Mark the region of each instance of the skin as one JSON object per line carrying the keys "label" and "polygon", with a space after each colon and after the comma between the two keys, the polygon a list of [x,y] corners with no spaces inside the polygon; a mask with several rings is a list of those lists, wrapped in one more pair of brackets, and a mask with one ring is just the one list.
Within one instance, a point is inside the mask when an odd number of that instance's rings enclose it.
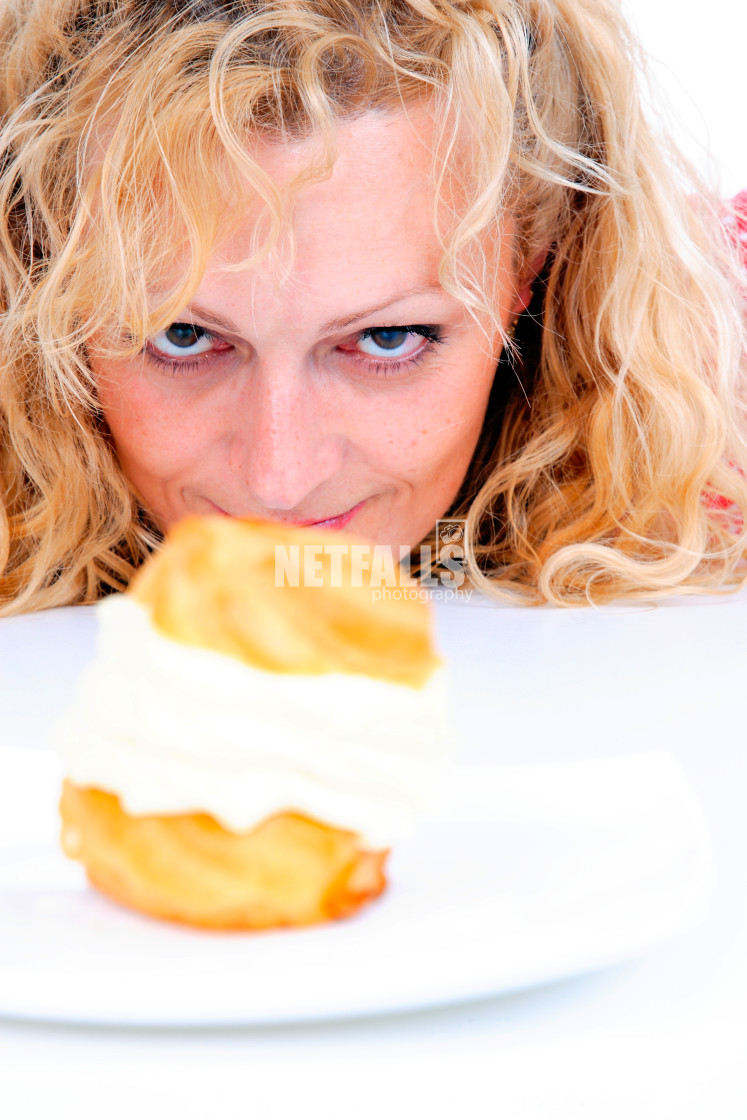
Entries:
{"label": "skin", "polygon": [[[428,118],[424,111],[369,115],[339,125],[339,153],[330,179],[304,188],[294,210],[295,253],[291,275],[284,279],[269,261],[250,271],[227,272],[223,266],[246,258],[255,218],[248,206],[246,221],[213,257],[196,294],[177,321],[209,329],[212,335],[178,349],[164,332],[150,340],[141,356],[118,359],[91,356],[100,402],[125,473],[156,520],[166,529],[188,514],[216,513],[302,524],[328,522],[373,543],[412,548],[450,507],[468,468],[481,429],[502,341],[496,331],[490,338],[437,282],[441,250],[433,228]],[[504,328],[529,299],[512,269],[511,230],[488,247],[495,283],[494,299]],[[281,181],[309,162],[309,140],[254,149],[264,168]],[[440,343],[401,329],[413,325],[437,326]],[[180,341],[195,339],[183,326],[175,332]],[[400,333],[361,335],[386,328]]]}

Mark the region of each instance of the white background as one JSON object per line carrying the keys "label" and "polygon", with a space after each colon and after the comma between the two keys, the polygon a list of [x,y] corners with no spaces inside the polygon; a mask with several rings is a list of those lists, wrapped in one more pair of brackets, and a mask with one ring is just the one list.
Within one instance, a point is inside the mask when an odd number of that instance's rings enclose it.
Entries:
{"label": "white background", "polygon": [[[27,1024],[0,1024],[0,1113],[9,1120],[100,1120],[236,1117],[354,1120],[453,1120],[746,1120],[747,1096],[744,1067],[747,1039],[744,879],[745,818],[744,688],[733,689],[734,712],[720,715],[733,734],[704,718],[701,733],[681,734],[666,746],[678,750],[709,815],[718,854],[718,899],[708,923],[642,961],[550,988],[432,1013],[302,1028],[168,1032],[81,1029]],[[655,72],[675,110],[686,149],[707,172],[704,142],[715,152],[710,175],[726,195],[747,187],[747,145],[742,74],[747,54],[747,0],[625,0],[656,63]],[[635,673],[656,678],[656,659],[669,663],[669,651],[686,645],[692,676],[683,675],[680,686],[697,703],[721,694],[728,672],[744,662],[744,646],[737,635],[728,644],[720,627],[700,628],[687,644],[688,626],[675,643],[642,645],[648,662],[639,667],[633,648],[597,658],[600,678],[614,679],[622,661]],[[552,629],[588,628],[591,634],[603,634],[592,611],[546,615],[529,613],[525,634],[544,619],[549,632],[535,648],[553,650]],[[572,650],[566,650],[544,678],[535,665],[535,681],[556,678],[558,665],[573,677]],[[643,686],[617,714],[624,724],[635,718]],[[700,659],[713,665],[710,679],[694,667]],[[654,629],[671,616],[654,612],[650,617]],[[687,720],[687,704],[672,705]]]}
{"label": "white background", "polygon": [[652,72],[663,97],[657,100],[660,107],[667,103],[681,147],[727,196],[747,188],[747,101],[745,75],[747,64],[747,3],[743,0],[623,0],[624,6],[652,61]]}

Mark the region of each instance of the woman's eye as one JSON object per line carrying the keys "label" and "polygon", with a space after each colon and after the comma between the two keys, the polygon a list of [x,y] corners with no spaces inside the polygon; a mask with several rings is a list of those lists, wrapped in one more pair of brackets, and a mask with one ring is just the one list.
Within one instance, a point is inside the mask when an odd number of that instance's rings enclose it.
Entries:
{"label": "woman's eye", "polygon": [[158,355],[168,358],[193,358],[209,352],[215,348],[213,336],[205,329],[194,324],[177,322],[160,332],[150,341],[149,346]]}
{"label": "woman's eye", "polygon": [[360,347],[364,353],[369,353],[377,356],[382,350],[390,356],[404,348],[405,344],[411,337],[410,332],[400,328],[389,328],[370,331],[369,335],[361,339]]}
{"label": "woman's eye", "polygon": [[438,329],[430,326],[405,326],[401,327],[373,328],[363,332],[359,337],[354,348],[357,353],[361,353],[373,358],[393,360],[409,359],[425,351],[430,343],[436,343],[441,341]]}

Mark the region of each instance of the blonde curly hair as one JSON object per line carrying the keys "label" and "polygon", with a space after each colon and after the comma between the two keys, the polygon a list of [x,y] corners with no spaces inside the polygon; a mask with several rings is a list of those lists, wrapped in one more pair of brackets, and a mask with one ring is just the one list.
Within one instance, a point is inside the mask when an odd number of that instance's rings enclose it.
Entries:
{"label": "blonde curly hair", "polygon": [[[292,191],[330,172],[337,120],[427,101],[437,127],[433,172],[439,199],[456,166],[455,149],[468,135],[467,204],[443,246],[440,280],[477,316],[496,318],[478,245],[509,213],[514,224],[517,271],[545,258],[532,303],[503,354],[479,447],[452,514],[467,517],[472,582],[491,595],[561,604],[732,588],[745,579],[747,436],[745,429],[745,290],[719,201],[645,119],[639,98],[645,67],[613,0],[97,0],[11,0],[0,16],[0,452],[0,613],[92,601],[112,589],[122,589],[160,537],[122,472],[99,408],[85,348],[94,334],[131,353],[175,319],[196,288],[215,245],[238,214],[248,181],[265,205],[253,261],[272,251],[286,227],[290,200],[253,160],[247,138],[321,137],[326,155],[293,182]],[[164,282],[176,252],[185,265],[178,285]]]}

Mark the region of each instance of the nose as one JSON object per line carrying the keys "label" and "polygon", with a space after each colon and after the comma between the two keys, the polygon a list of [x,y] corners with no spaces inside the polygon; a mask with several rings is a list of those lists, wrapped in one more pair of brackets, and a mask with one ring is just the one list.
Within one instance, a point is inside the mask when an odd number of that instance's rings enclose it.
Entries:
{"label": "nose", "polygon": [[289,359],[277,358],[256,368],[248,379],[240,413],[234,420],[230,452],[230,469],[238,476],[255,512],[271,515],[273,511],[288,511],[298,508],[304,513],[304,500],[338,472],[342,464],[342,437],[331,421],[330,403],[315,373]]}

